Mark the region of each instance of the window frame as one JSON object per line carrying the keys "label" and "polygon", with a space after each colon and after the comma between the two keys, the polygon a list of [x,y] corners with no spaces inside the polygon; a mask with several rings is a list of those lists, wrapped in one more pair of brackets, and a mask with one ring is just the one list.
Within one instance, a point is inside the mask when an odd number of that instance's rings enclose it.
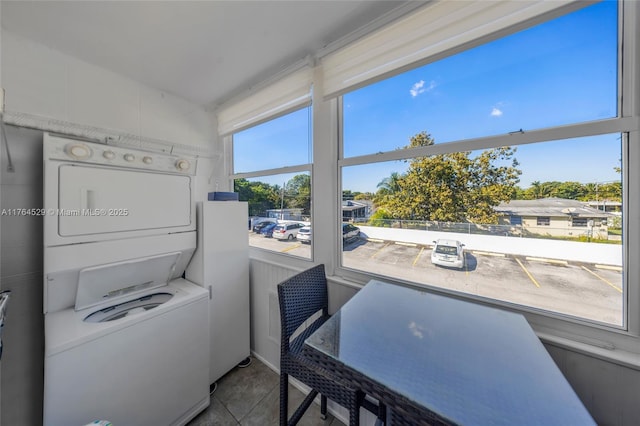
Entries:
{"label": "window frame", "polygon": [[[601,356],[631,366],[640,366],[637,356],[640,352],[640,266],[629,261],[630,253],[640,253],[640,195],[636,194],[640,181],[640,78],[640,52],[639,29],[640,7],[636,2],[620,1],[618,9],[618,117],[540,129],[519,133],[475,138],[419,147],[344,158],[344,143],[342,131],[343,105],[342,95],[338,99],[338,141],[337,202],[341,203],[342,185],[342,169],[346,167],[401,160],[461,151],[473,151],[503,146],[513,146],[612,133],[622,133],[622,139],[623,229],[624,250],[623,261],[625,268],[623,283],[626,299],[623,305],[623,325],[619,327],[602,324],[527,307],[450,291],[442,287],[426,286],[432,291],[458,297],[524,314],[542,339],[546,341],[571,347],[588,354]],[[392,277],[380,276],[342,266],[342,249],[337,249],[336,274],[348,280],[364,283],[373,278],[414,286],[423,285]],[[482,43],[487,42],[506,36],[503,31]],[[544,19],[550,20],[558,16],[551,14]]]}
{"label": "window frame", "polygon": [[585,217],[572,217],[571,220],[571,225],[572,227],[585,228],[589,225],[588,224],[589,219]]}
{"label": "window frame", "polygon": [[[225,148],[225,163],[228,167],[229,188],[234,188],[234,183],[236,179],[248,179],[272,176],[284,174],[303,173],[307,173],[310,178],[311,186],[310,191],[311,205],[313,205],[313,152],[314,148],[313,137],[313,102],[309,102],[294,109],[287,109],[244,128],[223,137],[223,144]],[[303,109],[308,109],[309,136],[308,141],[309,156],[311,161],[303,164],[245,172],[236,173],[234,169],[234,145],[233,136],[237,133],[269,122],[280,118],[286,115],[302,110]],[[306,261],[313,261],[314,257],[313,243],[310,246],[310,258],[303,257],[294,255],[287,252],[277,252],[264,248],[250,246],[250,250],[256,250],[263,253],[268,257],[273,256],[277,257],[282,256],[299,259]],[[313,206],[310,207],[310,226],[313,226]]]}
{"label": "window frame", "polygon": [[537,216],[536,219],[536,225],[539,226],[550,226],[550,220],[551,220],[549,216]]}

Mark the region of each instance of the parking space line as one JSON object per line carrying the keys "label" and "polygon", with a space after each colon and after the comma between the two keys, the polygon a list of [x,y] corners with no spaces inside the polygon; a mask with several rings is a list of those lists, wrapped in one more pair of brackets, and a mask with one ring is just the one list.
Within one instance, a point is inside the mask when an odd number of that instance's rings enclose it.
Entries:
{"label": "parking space line", "polygon": [[622,272],[622,267],[618,266],[607,265],[595,264],[595,268],[600,269],[610,270],[618,272]]}
{"label": "parking space line", "polygon": [[385,241],[381,239],[370,238],[365,239],[370,242],[378,242],[380,243]]}
{"label": "parking space line", "polygon": [[417,244],[413,243],[401,242],[396,241],[395,244],[398,245],[410,247],[417,247]]}
{"label": "parking space line", "polygon": [[424,246],[423,248],[422,246],[419,252],[415,258],[413,262],[412,266],[415,266],[419,259],[421,255],[424,250]]}
{"label": "parking space line", "polygon": [[529,278],[536,286],[536,287],[540,288],[540,286],[533,276],[531,274],[525,267],[522,263],[518,258],[515,258],[516,262],[518,263]]}
{"label": "parking space line", "polygon": [[387,243],[379,249],[373,254],[369,257],[372,258],[373,258],[378,254],[384,249],[390,245],[390,243]]}
{"label": "parking space line", "polygon": [[497,257],[504,257],[507,256],[503,253],[495,253],[483,251],[477,251],[475,250],[471,252],[475,255],[483,255]]}
{"label": "parking space line", "polygon": [[525,257],[526,260],[531,261],[535,261],[549,263],[558,264],[566,266],[568,266],[568,261],[564,260],[560,260],[547,258],[531,257]]}
{"label": "parking space line", "polygon": [[296,245],[293,245],[284,249],[280,251],[282,253],[290,251],[297,248],[301,246],[301,243],[297,243]]}
{"label": "parking space line", "polygon": [[581,267],[586,271],[590,273],[618,291],[618,292],[622,293],[622,289],[618,287],[604,278],[592,271],[584,266]]}

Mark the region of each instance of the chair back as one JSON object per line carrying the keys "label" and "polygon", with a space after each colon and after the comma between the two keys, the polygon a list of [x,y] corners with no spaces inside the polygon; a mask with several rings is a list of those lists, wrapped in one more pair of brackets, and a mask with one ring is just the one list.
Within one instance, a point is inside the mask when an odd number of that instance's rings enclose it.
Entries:
{"label": "chair back", "polygon": [[304,271],[278,284],[278,293],[280,312],[282,340],[288,342],[293,333],[312,315],[322,309],[324,315],[328,314],[328,298],[327,285],[324,264],[321,264]]}

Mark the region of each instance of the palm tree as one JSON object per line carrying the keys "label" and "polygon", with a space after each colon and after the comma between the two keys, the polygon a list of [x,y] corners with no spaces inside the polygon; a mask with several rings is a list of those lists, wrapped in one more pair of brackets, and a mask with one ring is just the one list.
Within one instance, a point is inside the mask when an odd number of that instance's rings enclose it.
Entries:
{"label": "palm tree", "polygon": [[403,176],[397,172],[393,172],[390,176],[385,178],[377,184],[378,192],[382,195],[394,193],[400,190],[399,182]]}

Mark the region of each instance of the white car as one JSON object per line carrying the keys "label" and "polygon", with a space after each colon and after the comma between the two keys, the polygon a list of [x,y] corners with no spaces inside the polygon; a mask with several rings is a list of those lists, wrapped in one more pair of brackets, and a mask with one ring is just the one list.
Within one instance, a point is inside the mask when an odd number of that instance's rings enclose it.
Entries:
{"label": "white car", "polygon": [[297,238],[300,242],[305,243],[311,243],[312,233],[311,226],[305,226],[301,228],[300,228],[297,235]]}
{"label": "white car", "polygon": [[440,239],[435,241],[431,256],[431,262],[435,265],[463,269],[465,265],[465,261],[464,244],[456,240]]}
{"label": "white car", "polygon": [[305,225],[301,223],[281,223],[276,226],[273,230],[272,238],[281,239],[291,240],[296,239],[298,233],[300,229],[304,227]]}

